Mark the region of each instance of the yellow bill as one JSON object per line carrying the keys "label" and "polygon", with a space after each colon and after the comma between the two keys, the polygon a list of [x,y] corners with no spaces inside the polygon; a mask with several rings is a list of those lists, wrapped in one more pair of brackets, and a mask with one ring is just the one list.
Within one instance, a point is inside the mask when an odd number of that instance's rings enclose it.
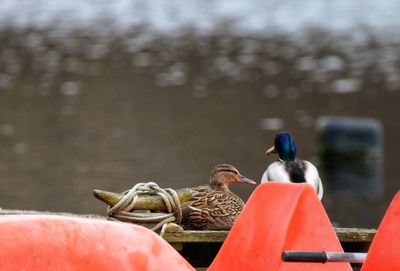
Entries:
{"label": "yellow bill", "polygon": [[275,150],[275,146],[273,146],[267,150],[266,151],[265,153],[268,155],[272,154],[277,153],[276,148]]}

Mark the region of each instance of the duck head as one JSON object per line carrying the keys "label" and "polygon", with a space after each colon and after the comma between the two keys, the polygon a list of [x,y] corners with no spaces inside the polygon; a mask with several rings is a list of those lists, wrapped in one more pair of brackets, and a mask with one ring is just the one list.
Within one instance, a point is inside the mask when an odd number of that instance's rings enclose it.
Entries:
{"label": "duck head", "polygon": [[233,166],[228,164],[222,164],[217,166],[212,170],[210,180],[210,186],[215,189],[217,189],[228,190],[228,186],[233,183],[248,184],[254,185],[258,184],[254,181],[247,178],[240,174],[238,170]]}
{"label": "duck head", "polygon": [[292,137],[289,133],[285,132],[282,132],[277,134],[275,138],[274,145],[266,151],[266,154],[269,155],[274,153],[278,153],[279,157],[280,160],[287,161],[292,161],[296,160],[296,146],[294,141]]}

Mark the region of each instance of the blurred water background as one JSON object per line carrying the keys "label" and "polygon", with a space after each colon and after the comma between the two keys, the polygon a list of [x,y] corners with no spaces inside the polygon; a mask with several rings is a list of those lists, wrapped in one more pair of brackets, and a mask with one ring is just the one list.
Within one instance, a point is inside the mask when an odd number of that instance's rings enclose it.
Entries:
{"label": "blurred water background", "polygon": [[[211,169],[218,163],[230,163],[238,167],[243,175],[258,181],[267,165],[277,158],[263,155],[279,130],[287,130],[295,136],[299,157],[319,163],[317,124],[321,116],[346,116],[378,119],[383,131],[384,156],[378,167],[379,191],[359,195],[356,190],[364,190],[361,181],[351,194],[342,195],[340,189],[326,189],[324,203],[332,220],[340,226],[376,227],[389,203],[399,187],[400,166],[396,164],[400,150],[397,140],[400,135],[399,117],[400,87],[400,2],[367,0],[363,1],[286,0],[218,1],[158,1],[23,0],[1,0],[0,5],[0,207],[11,208],[105,214],[105,206],[91,196],[93,188],[121,192],[141,181],[155,181],[164,187],[181,188],[207,183]],[[247,198],[254,187],[233,187],[234,191]],[[342,182],[346,183],[349,175],[343,175]]]}

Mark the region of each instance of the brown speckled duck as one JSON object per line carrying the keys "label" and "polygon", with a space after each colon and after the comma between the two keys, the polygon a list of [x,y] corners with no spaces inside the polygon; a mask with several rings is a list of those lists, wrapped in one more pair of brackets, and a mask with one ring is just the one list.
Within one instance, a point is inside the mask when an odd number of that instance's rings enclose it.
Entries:
{"label": "brown speckled duck", "polygon": [[181,224],[186,229],[220,230],[225,230],[230,229],[243,208],[244,204],[243,200],[228,189],[229,185],[235,183],[255,185],[257,183],[241,175],[237,169],[231,165],[223,164],[215,167],[211,173],[210,184],[191,188],[193,191],[192,199],[182,205],[182,209],[183,219]]}

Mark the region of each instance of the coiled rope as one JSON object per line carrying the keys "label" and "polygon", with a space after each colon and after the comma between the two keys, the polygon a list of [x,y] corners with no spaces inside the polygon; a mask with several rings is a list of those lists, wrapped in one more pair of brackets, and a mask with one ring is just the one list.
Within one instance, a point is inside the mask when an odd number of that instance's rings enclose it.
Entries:
{"label": "coiled rope", "polygon": [[[112,207],[108,206],[107,213],[109,217],[117,220],[135,223],[158,223],[150,229],[155,231],[162,227],[160,235],[162,235],[165,231],[167,223],[174,222],[179,224],[182,220],[182,214],[180,202],[176,191],[170,188],[160,188],[155,182],[151,182],[147,183],[139,183],[129,190],[122,193],[123,196],[119,202]],[[135,205],[140,195],[157,195],[162,198],[167,208],[168,213],[156,212],[135,212]]]}

